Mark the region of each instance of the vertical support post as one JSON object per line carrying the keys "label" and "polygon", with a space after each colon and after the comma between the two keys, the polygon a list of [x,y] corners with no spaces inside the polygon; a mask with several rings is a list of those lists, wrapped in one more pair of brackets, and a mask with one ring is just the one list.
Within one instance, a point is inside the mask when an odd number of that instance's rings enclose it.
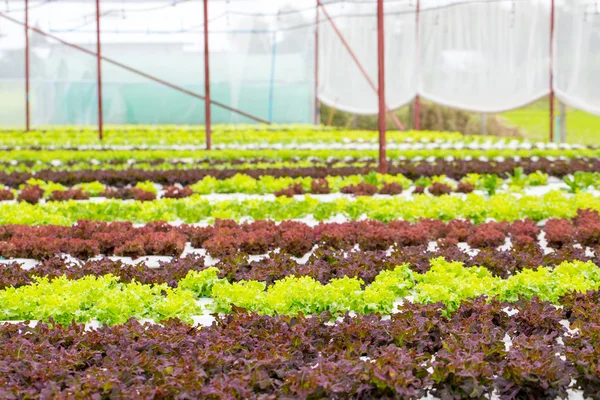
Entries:
{"label": "vertical support post", "polygon": [[26,124],[26,132],[30,131],[31,126],[30,125],[30,60],[29,37],[29,8],[28,6],[29,0],[25,0],[25,102]]}
{"label": "vertical support post", "polygon": [[[420,76],[420,0],[416,0],[416,22],[415,20],[416,27],[416,43],[415,47],[416,55],[416,68],[417,88],[419,88]],[[420,109],[421,107],[419,94],[417,93],[414,100],[413,114],[413,129],[420,131]]]}
{"label": "vertical support post", "polygon": [[101,47],[100,8],[100,0],[96,0],[96,28],[97,50],[96,54],[97,58],[97,83],[98,105],[98,130],[99,140],[103,141],[103,116],[102,77],[101,62],[102,58],[101,51]]}
{"label": "vertical support post", "polygon": [[210,80],[210,67],[209,69],[210,61],[209,57],[208,16],[208,0],[204,0],[204,59],[205,97],[205,121],[206,143],[206,150],[211,150],[212,145],[211,140],[211,103]]}
{"label": "vertical support post", "polygon": [[314,80],[314,114],[314,125],[320,125],[320,107],[318,98],[319,72],[319,25],[320,21],[319,16],[319,3],[317,0],[316,8],[315,39],[315,62],[314,71],[315,75]]}
{"label": "vertical support post", "polygon": [[553,81],[554,67],[554,59],[553,55],[554,51],[554,39],[555,17],[555,0],[551,0],[550,41],[549,57],[550,61],[549,70],[550,74],[549,114],[550,121],[549,140],[550,143],[554,141],[555,122],[554,103],[554,96],[555,98]]}
{"label": "vertical support post", "polygon": [[384,25],[384,9],[383,0],[377,0],[377,12],[378,52],[378,86],[379,108],[378,120],[379,136],[379,172],[383,174],[387,173],[386,144],[386,110],[385,87],[385,63]]}

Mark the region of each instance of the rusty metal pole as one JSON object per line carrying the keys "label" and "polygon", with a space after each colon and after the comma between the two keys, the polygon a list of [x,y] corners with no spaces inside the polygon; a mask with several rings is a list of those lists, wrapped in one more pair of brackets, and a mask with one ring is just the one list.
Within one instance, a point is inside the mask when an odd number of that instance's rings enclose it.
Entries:
{"label": "rusty metal pole", "polygon": [[315,111],[314,120],[314,125],[320,125],[320,107],[318,97],[318,92],[319,78],[318,74],[319,64],[319,22],[320,24],[319,15],[319,3],[317,0],[316,10],[315,39],[315,61],[314,94],[314,113]]}
{"label": "rusty metal pole", "polygon": [[26,131],[30,131],[31,126],[30,121],[30,59],[29,36],[29,9],[28,5],[29,1],[25,0],[25,93]]}
{"label": "rusty metal pole", "polygon": [[[420,26],[420,0],[416,0],[416,15],[415,19],[416,29],[416,69],[417,83],[419,78],[420,64],[420,36],[419,32]],[[420,128],[420,110],[421,106],[419,93],[417,93],[414,100],[413,128],[418,131]]]}
{"label": "rusty metal pole", "polygon": [[387,173],[386,144],[386,110],[385,87],[385,63],[384,25],[384,13],[383,0],[378,0],[377,5],[377,26],[378,38],[377,42],[378,48],[378,86],[379,108],[378,122],[379,134],[379,172],[383,174]]}
{"label": "rusty metal pole", "polygon": [[102,60],[101,51],[100,8],[100,0],[96,0],[96,25],[97,47],[96,55],[97,63],[97,79],[98,113],[98,130],[99,140],[103,141],[103,107],[102,84],[102,73],[101,64]]}
{"label": "rusty metal pole", "polygon": [[206,141],[206,150],[211,150],[211,103],[210,80],[210,72],[208,28],[208,0],[204,0],[204,46],[205,92],[205,119]]}
{"label": "rusty metal pole", "polygon": [[551,0],[551,10],[550,33],[550,50],[549,55],[550,61],[549,65],[550,79],[549,109],[550,124],[549,135],[549,143],[554,141],[555,122],[554,101],[555,96],[553,81],[554,70],[553,59],[554,47],[555,13],[555,1]]}

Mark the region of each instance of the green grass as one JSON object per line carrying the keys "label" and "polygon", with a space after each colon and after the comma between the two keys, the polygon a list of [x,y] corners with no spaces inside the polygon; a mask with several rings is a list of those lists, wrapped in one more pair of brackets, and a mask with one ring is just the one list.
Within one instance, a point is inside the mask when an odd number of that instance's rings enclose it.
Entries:
{"label": "green grass", "polygon": [[[499,115],[506,123],[519,128],[524,136],[533,141],[547,141],[549,134],[549,105],[548,100],[540,100],[524,108],[503,113]],[[566,138],[568,143],[573,143],[589,145],[600,145],[600,116],[596,116],[585,112],[567,107],[566,128]],[[555,108],[556,116],[560,115],[558,105]]]}

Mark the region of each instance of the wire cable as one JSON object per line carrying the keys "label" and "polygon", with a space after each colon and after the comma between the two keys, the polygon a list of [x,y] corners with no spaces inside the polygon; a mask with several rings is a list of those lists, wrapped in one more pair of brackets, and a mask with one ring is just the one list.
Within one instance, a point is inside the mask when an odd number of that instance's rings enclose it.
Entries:
{"label": "wire cable", "polygon": [[[258,33],[283,32],[315,27],[317,22],[311,21],[309,22],[287,26],[279,26],[273,29],[219,30],[211,30],[210,33],[222,34],[227,33]],[[530,2],[530,0],[462,0],[456,2],[423,9],[420,10],[421,13],[432,12],[468,4],[491,3],[501,3],[505,2],[522,3]],[[203,23],[189,27],[177,30],[153,30],[149,29],[143,30],[103,30],[104,33],[129,33],[133,34],[137,33],[156,34],[172,34],[191,33],[203,28]],[[332,21],[347,18],[375,18],[377,15],[375,11],[372,13],[345,13],[331,16]],[[80,29],[92,23],[94,21],[89,21],[75,27],[63,29],[49,29],[54,33],[61,33],[72,32],[89,33],[93,31]],[[389,12],[384,15],[388,16],[415,15],[417,10],[409,9]],[[210,19],[211,23],[231,15],[236,15],[234,11],[230,10]],[[246,16],[264,17],[264,14],[258,13],[248,13]],[[329,22],[324,20],[319,22],[320,26]],[[406,2],[406,0],[401,1]]]}

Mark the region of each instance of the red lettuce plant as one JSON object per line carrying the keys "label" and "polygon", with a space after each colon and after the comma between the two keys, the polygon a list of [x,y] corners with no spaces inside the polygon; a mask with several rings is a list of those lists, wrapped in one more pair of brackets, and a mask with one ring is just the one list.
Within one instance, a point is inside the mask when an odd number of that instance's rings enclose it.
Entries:
{"label": "red lettuce plant", "polygon": [[25,202],[32,204],[36,204],[43,198],[44,194],[44,190],[37,185],[25,185],[25,186],[18,195],[17,200]]}
{"label": "red lettuce plant", "polygon": [[163,188],[164,192],[162,196],[164,198],[176,198],[176,199],[189,197],[194,194],[193,190],[188,186],[183,187],[173,186],[166,186]]}
{"label": "red lettuce plant", "polygon": [[478,248],[481,247],[496,247],[504,244],[506,237],[505,233],[501,231],[494,226],[489,224],[485,224],[476,228],[473,234],[469,238],[468,236],[467,242],[470,246]]}
{"label": "red lettuce plant", "polygon": [[462,193],[466,194],[471,193],[475,190],[475,185],[472,185],[474,184],[468,182],[460,181],[457,185],[456,192],[458,193]]}
{"label": "red lettuce plant", "polygon": [[434,196],[439,196],[449,194],[452,192],[452,187],[446,184],[439,182],[435,182],[428,188],[428,192]]}
{"label": "red lettuce plant", "polygon": [[549,219],[544,226],[545,236],[549,246],[554,247],[560,247],[574,242],[576,236],[575,234],[576,230],[572,223],[566,219]]}
{"label": "red lettuce plant", "polygon": [[90,197],[89,193],[83,191],[79,188],[75,189],[70,189],[62,191],[53,191],[48,199],[50,201],[58,201],[79,200],[88,200]]}
{"label": "red lettuce plant", "polygon": [[395,182],[390,182],[392,183],[384,183],[382,187],[379,191],[380,194],[387,195],[398,195],[402,193],[403,191],[403,186]]}
{"label": "red lettuce plant", "polygon": [[7,189],[1,189],[0,192],[0,201],[3,201],[14,200],[15,197],[13,192],[11,190]]}
{"label": "red lettuce plant", "polygon": [[318,179],[313,179],[311,183],[311,190],[310,192],[314,194],[327,194],[331,193],[331,190],[328,183],[327,179],[323,178],[316,178]]}
{"label": "red lettuce plant", "polygon": [[156,194],[139,188],[134,187],[132,188],[122,188],[117,190],[108,188],[100,194],[100,197],[115,198],[127,200],[147,201],[156,200]]}
{"label": "red lettuce plant", "polygon": [[283,196],[288,197],[292,197],[295,195],[300,195],[305,194],[305,191],[303,187],[300,183],[291,184],[288,188],[273,192],[276,197],[281,197]]}
{"label": "red lettuce plant", "polygon": [[341,188],[339,192],[346,194],[351,194],[355,196],[371,196],[377,193],[378,189],[375,185],[364,182],[354,185],[349,185]]}

